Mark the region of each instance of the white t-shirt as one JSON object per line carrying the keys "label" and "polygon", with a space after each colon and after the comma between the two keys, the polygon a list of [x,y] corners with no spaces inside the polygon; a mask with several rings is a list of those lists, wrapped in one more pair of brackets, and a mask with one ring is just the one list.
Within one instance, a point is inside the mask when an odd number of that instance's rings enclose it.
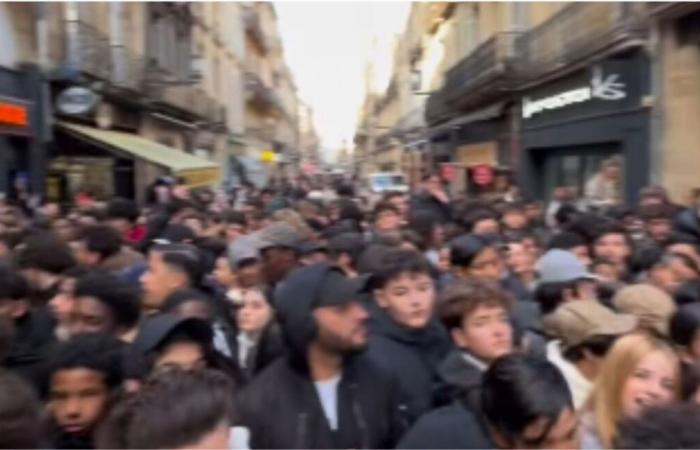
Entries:
{"label": "white t-shirt", "polygon": [[547,344],[546,352],[547,358],[550,362],[558,368],[564,377],[568,385],[572,395],[574,406],[577,411],[581,409],[585,404],[589,397],[593,388],[593,384],[580,372],[576,366],[564,358],[561,347],[561,341],[552,341]]}
{"label": "white t-shirt", "polygon": [[335,431],[338,427],[338,412],[337,403],[338,393],[337,389],[342,375],[340,374],[328,380],[318,382],[314,382],[324,413],[331,429]]}

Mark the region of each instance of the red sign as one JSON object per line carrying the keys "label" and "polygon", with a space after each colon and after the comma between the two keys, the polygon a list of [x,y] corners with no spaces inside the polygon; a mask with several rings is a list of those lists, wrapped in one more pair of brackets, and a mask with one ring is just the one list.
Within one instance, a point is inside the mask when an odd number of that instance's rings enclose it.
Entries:
{"label": "red sign", "polygon": [[28,117],[27,108],[24,106],[4,102],[0,102],[0,124],[11,125],[13,126],[24,127],[28,126]]}
{"label": "red sign", "polygon": [[483,165],[471,167],[472,175],[472,179],[475,184],[481,186],[489,185],[493,182],[494,176],[493,168],[491,166]]}
{"label": "red sign", "polygon": [[450,163],[443,163],[440,168],[441,170],[441,178],[445,181],[451,181],[455,178],[456,172],[456,167],[454,164]]}

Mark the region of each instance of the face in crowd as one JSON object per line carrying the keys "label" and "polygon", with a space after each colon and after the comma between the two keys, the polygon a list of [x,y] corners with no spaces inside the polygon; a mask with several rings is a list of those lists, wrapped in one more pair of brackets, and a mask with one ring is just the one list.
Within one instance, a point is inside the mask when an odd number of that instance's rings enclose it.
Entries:
{"label": "face in crowd", "polygon": [[359,301],[353,301],[341,305],[320,307],[313,310],[313,315],[318,328],[316,341],[319,346],[332,353],[351,353],[363,350],[368,342],[368,332],[366,323],[369,317],[368,313]]}
{"label": "face in crowd", "polygon": [[146,309],[155,310],[159,310],[167,296],[179,289],[187,287],[189,283],[186,275],[166,262],[163,257],[163,253],[157,250],[153,250],[149,253],[148,260],[148,269],[141,279],[141,283],[144,293],[144,305]]}
{"label": "face in crowd", "polygon": [[258,289],[251,289],[243,292],[241,296],[241,301],[236,310],[236,321],[238,329],[241,331],[252,334],[260,332],[269,324],[272,319],[273,313],[272,308],[262,292]]}
{"label": "face in crowd", "polygon": [[102,373],[85,368],[73,368],[57,371],[51,378],[51,384],[48,405],[48,410],[58,426],[66,433],[76,435],[86,435],[90,434],[106,410],[109,400],[109,389]]}
{"label": "face in crowd", "polygon": [[594,253],[596,257],[602,258],[618,266],[622,266],[626,265],[628,259],[631,254],[631,249],[625,234],[621,233],[608,233],[599,237],[594,244]]}
{"label": "face in crowd", "polygon": [[428,274],[405,272],[387,281],[382,288],[375,291],[375,297],[379,306],[385,309],[390,316],[397,322],[411,329],[420,329],[426,326],[432,316],[435,302],[435,290],[434,283]]}

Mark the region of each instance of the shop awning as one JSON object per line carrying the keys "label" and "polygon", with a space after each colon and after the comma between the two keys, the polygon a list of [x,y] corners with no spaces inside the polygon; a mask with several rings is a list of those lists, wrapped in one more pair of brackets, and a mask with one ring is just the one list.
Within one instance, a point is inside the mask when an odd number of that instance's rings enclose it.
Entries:
{"label": "shop awning", "polygon": [[183,177],[186,181],[187,185],[192,187],[213,185],[219,182],[219,166],[215,163],[167,146],[134,134],[109,130],[104,130],[92,127],[63,122],[56,124],[64,130],[90,142],[95,145],[106,149],[123,157],[140,159],[168,169],[175,175]]}
{"label": "shop awning", "polygon": [[493,119],[501,116],[505,106],[505,102],[498,102],[455,118],[443,124],[437,126],[429,130],[431,135],[434,135],[452,130],[471,123]]}

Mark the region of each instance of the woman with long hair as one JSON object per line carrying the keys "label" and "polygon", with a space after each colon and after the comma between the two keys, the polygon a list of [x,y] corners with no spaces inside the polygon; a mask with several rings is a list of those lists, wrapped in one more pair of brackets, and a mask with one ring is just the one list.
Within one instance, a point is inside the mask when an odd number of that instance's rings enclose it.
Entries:
{"label": "woman with long hair", "polygon": [[679,360],[671,346],[664,341],[648,334],[635,333],[618,339],[603,362],[600,373],[583,417],[583,449],[600,448],[611,449],[618,432],[618,426],[623,419],[634,418],[650,407],[668,404],[678,399],[680,384]]}

